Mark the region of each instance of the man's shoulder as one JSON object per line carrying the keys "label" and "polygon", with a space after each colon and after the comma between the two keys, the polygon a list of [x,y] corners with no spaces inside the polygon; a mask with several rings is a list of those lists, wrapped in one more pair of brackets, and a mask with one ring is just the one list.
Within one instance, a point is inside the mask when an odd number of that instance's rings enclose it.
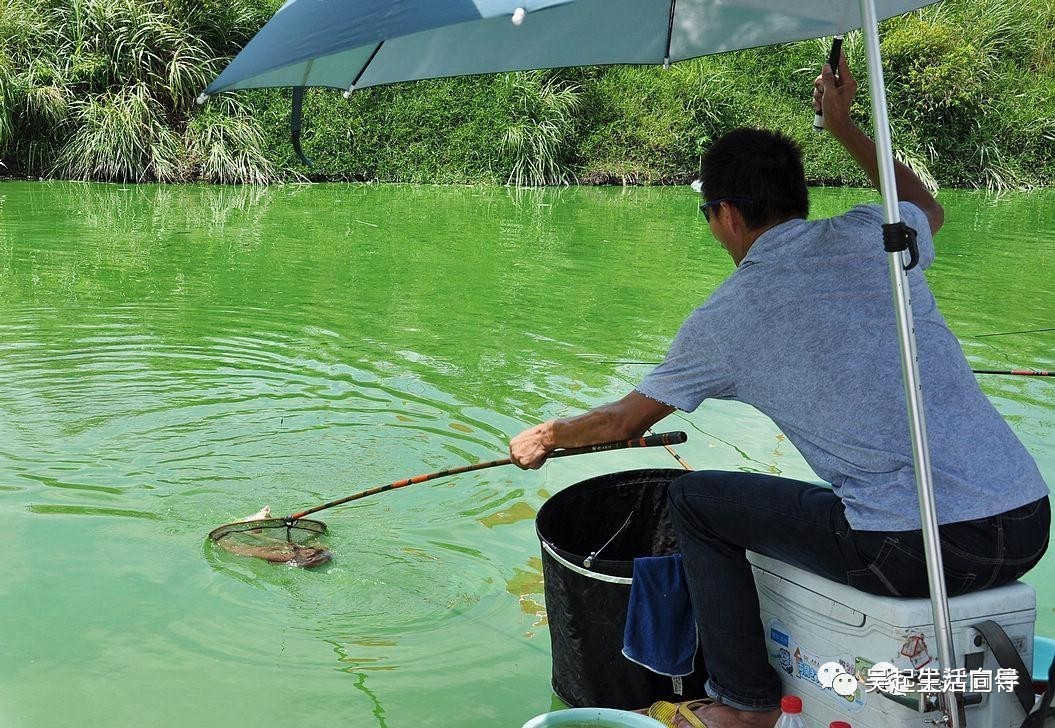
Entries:
{"label": "man's shoulder", "polygon": [[[832,221],[844,220],[864,224],[883,224],[885,220],[885,213],[883,207],[875,203],[862,203],[853,207],[841,215],[828,219]],[[926,217],[925,213],[913,202],[901,201],[898,206],[902,219],[908,223],[910,219],[914,221]]]}
{"label": "man's shoulder", "polygon": [[[828,220],[831,230],[841,239],[856,240],[869,247],[870,251],[883,252],[882,242],[876,243],[870,236],[873,229],[878,237],[886,220],[885,210],[878,204],[862,204],[854,207],[842,215]],[[920,267],[925,270],[934,261],[934,248],[927,214],[913,202],[901,201],[899,205],[900,221],[915,231],[920,257]],[[869,235],[861,235],[867,231]]]}
{"label": "man's shoulder", "polygon": [[840,215],[830,218],[831,222],[845,221],[850,223],[865,224],[871,224],[882,223],[884,218],[883,210],[880,205],[872,203],[863,203],[854,206]]}

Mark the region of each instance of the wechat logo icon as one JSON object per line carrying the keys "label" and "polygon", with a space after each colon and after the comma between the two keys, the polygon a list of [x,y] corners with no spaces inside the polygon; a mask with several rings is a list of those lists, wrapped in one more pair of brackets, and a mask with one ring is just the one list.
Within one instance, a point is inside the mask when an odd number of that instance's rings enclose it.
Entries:
{"label": "wechat logo icon", "polygon": [[858,687],[858,680],[852,675],[838,662],[827,662],[820,666],[817,675],[820,683],[823,688],[832,690],[840,696],[848,698],[854,695]]}

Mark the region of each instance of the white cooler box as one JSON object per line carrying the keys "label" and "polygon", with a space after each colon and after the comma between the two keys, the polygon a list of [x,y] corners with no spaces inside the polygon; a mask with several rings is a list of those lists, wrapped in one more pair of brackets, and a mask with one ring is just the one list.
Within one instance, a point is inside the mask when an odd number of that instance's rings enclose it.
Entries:
{"label": "white cooler box", "polygon": [[[838,662],[849,672],[865,676],[870,665],[886,661],[903,668],[913,667],[944,668],[938,664],[930,599],[903,599],[871,595],[755,553],[749,553],[759,594],[762,618],[770,660],[781,676],[785,693],[801,696],[809,728],[827,728],[831,721],[844,720],[854,728],[925,728],[939,713],[920,707],[921,696],[913,693],[898,700],[859,686],[855,694],[847,698],[821,686],[817,670],[827,662]],[[1010,585],[953,598],[949,601],[957,668],[989,670],[995,678],[999,665],[972,625],[990,619],[1002,627],[1027,665],[1032,662],[1036,599],[1033,588],[1019,581]],[[994,683],[992,692],[965,693],[968,728],[1018,728],[1026,717],[1013,692],[998,692]]]}

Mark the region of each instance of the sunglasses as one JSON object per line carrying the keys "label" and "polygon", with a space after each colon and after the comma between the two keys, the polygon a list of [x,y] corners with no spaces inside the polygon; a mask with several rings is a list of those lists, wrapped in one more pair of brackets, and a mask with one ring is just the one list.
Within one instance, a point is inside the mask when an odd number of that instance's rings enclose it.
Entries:
{"label": "sunglasses", "polygon": [[753,201],[749,198],[737,197],[728,197],[724,198],[720,198],[703,203],[699,207],[700,212],[704,215],[706,221],[710,222],[710,208],[717,206],[724,202],[732,202],[749,203]]}

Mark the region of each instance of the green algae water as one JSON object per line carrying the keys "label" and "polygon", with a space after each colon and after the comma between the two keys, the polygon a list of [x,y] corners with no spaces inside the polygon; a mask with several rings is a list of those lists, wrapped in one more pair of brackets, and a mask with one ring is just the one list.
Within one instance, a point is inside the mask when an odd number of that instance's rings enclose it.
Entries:
{"label": "green algae water", "polygon": [[[268,506],[281,515],[406,476],[503,456],[508,437],[541,419],[573,414],[625,393],[660,357],[681,321],[734,267],[712,238],[688,189],[582,189],[514,192],[508,189],[323,185],[239,188],[7,183],[0,185],[0,535],[5,561],[0,587],[0,728],[67,726],[462,726],[516,726],[550,708],[548,635],[533,517],[546,496],[577,480],[617,469],[678,466],[663,449],[584,456],[550,463],[537,473],[508,467],[422,484],[324,512],[335,562],[312,573],[236,557],[205,543],[210,528]],[[992,334],[1055,327],[1055,193],[1006,196],[943,192],[948,218],[927,278],[974,368],[1055,367],[1055,332]],[[678,451],[692,467],[737,469],[815,478],[771,422],[745,405],[708,401],[693,415],[675,415],[656,429],[685,429],[691,440]],[[1038,461],[1049,483],[1055,483],[1055,383],[1051,379],[987,376],[981,385]],[[1039,633],[1055,636],[1055,553],[1026,578],[1039,590]],[[813,189],[813,217],[836,214],[872,192]]]}

